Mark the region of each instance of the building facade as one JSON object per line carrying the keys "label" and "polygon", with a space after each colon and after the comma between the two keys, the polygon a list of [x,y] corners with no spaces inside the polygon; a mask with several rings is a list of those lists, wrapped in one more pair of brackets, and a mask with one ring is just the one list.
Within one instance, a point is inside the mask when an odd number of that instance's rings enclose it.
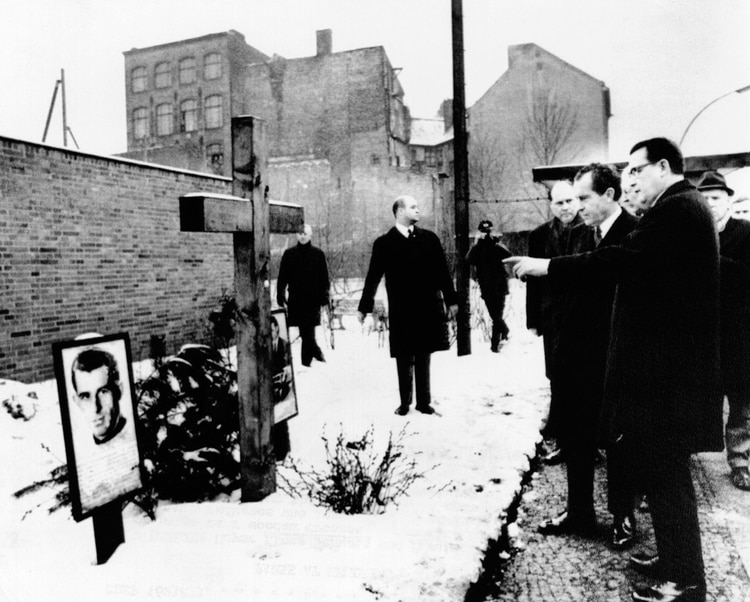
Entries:
{"label": "building facade", "polygon": [[247,107],[239,91],[244,80],[244,71],[247,65],[268,60],[266,55],[247,44],[241,32],[231,31],[124,52],[126,85],[127,138],[128,152],[122,156],[180,168],[226,175],[230,167],[227,160],[231,147],[231,116],[246,113]]}

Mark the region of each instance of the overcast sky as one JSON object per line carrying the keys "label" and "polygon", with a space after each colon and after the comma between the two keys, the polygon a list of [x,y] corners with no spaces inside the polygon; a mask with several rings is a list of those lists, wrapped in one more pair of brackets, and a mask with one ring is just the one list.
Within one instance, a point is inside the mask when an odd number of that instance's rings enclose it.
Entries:
{"label": "overcast sky", "polygon": [[[0,59],[0,76],[5,88],[0,115],[0,135],[40,142],[59,70],[65,69],[68,124],[82,150],[105,154],[126,151],[124,51],[234,29],[244,34],[247,42],[267,54],[292,58],[315,55],[315,30],[333,29],[333,51],[383,45],[394,67],[402,68],[400,76],[413,117],[433,117],[442,99],[452,97],[451,0],[24,0],[1,0],[0,36],[4,50]],[[750,0],[463,0],[467,106],[471,106],[507,69],[507,46],[532,41],[603,82],[610,88],[612,101],[609,160],[621,160],[635,141],[660,134],[679,140],[692,117],[713,98],[750,84]],[[750,151],[750,92],[730,95],[715,104],[694,123],[684,142],[685,155]],[[47,142],[62,145],[59,97]]]}

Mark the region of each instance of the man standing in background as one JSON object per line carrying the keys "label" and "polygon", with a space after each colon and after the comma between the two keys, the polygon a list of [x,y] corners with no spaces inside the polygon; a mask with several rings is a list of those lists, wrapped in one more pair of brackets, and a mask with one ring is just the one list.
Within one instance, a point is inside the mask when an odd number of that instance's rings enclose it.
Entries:
{"label": "man standing in background", "polygon": [[721,373],[723,392],[727,397],[729,412],[725,428],[726,451],[732,485],[742,490],[750,491],[750,472],[748,468],[750,455],[750,222],[731,217],[733,190],[728,187],[723,176],[714,170],[703,175],[698,187],[711,208],[719,235],[721,270]]}
{"label": "man standing in background", "polygon": [[[529,279],[526,284],[526,306],[527,328],[533,333],[543,337],[545,364],[545,372],[550,382],[551,401],[548,416],[541,433],[545,439],[552,443],[544,460],[547,464],[557,464],[563,461],[563,454],[555,444],[557,426],[556,423],[558,411],[556,400],[558,396],[551,369],[557,344],[559,323],[559,300],[554,297],[550,290],[546,279]],[[580,206],[570,181],[559,181],[551,188],[549,208],[553,218],[532,231],[529,236],[529,256],[544,258],[556,257],[564,253],[571,229],[582,222],[578,214]]]}
{"label": "man standing in background", "polygon": [[475,276],[480,288],[482,298],[492,321],[491,346],[491,352],[498,352],[500,343],[508,339],[509,329],[504,320],[504,312],[508,288],[507,274],[502,260],[510,256],[510,252],[498,239],[492,235],[493,223],[489,220],[483,220],[479,223],[478,230],[483,236],[477,240],[467,254],[467,262],[474,268]]}
{"label": "man standing in background", "polygon": [[375,240],[362,295],[358,306],[360,323],[372,310],[378,285],[384,275],[388,300],[390,353],[396,360],[400,398],[400,404],[395,413],[402,416],[407,415],[412,399],[412,387],[415,382],[416,396],[416,409],[423,414],[435,414],[431,402],[430,379],[430,361],[432,352],[448,348],[445,338],[446,304],[452,317],[458,312],[457,298],[440,240],[434,233],[417,227],[420,215],[417,201],[411,196],[400,196],[395,201],[392,208],[396,223],[389,231]]}
{"label": "man standing in background", "polygon": [[[290,326],[298,326],[302,342],[301,349],[301,361],[304,366],[310,366],[313,358],[324,363],[325,358],[315,339],[315,329],[320,323],[320,307],[328,305],[330,284],[326,259],[322,250],[311,244],[312,228],[306,224],[297,235],[298,244],[284,252],[281,262],[277,284],[277,304],[282,308],[288,307],[288,322]],[[286,292],[288,286],[288,304]]]}

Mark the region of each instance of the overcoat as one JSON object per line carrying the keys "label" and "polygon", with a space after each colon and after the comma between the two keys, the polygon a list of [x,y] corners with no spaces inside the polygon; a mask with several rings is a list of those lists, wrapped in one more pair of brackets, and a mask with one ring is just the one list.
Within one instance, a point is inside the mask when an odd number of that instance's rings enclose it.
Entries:
{"label": "overcoat", "polygon": [[[552,293],[546,278],[531,278],[526,281],[526,310],[527,328],[534,329],[545,338],[543,340],[545,357],[545,372],[549,379],[555,351],[558,343],[559,312],[560,308],[558,295]],[[530,232],[528,253],[530,257],[549,258],[556,257],[565,253],[570,233],[575,226],[582,223],[580,216],[576,215],[575,219],[569,224],[564,224],[556,218],[538,227]]]}
{"label": "overcoat", "polygon": [[415,227],[411,238],[404,237],[395,226],[375,240],[368,270],[358,310],[363,313],[370,313],[373,308],[375,294],[380,281],[384,275],[388,302],[390,357],[408,356],[417,353],[429,353],[444,348],[442,344],[445,325],[445,305],[457,304],[457,297],[439,238],[431,231]]}
{"label": "overcoat", "polygon": [[[277,301],[280,306],[286,304],[288,312],[288,324],[292,326],[315,326],[320,324],[320,307],[328,304],[330,285],[326,259],[322,250],[309,243],[299,244],[286,250],[282,256],[277,283]],[[286,298],[286,290],[288,286],[288,302]]]}
{"label": "overcoat", "polygon": [[721,262],[721,354],[722,379],[725,393],[743,393],[750,390],[750,222],[730,218],[719,235]]}
{"label": "overcoat", "polygon": [[[719,256],[718,239],[712,215],[701,195],[689,182],[682,180],[667,188],[620,246],[603,247],[588,253],[551,259],[549,267],[549,281],[585,282],[611,275],[617,283],[613,307],[612,324],[606,369],[602,424],[608,443],[623,438],[634,453],[657,453],[667,445],[690,452],[722,450],[723,446],[722,398],[719,385]],[[649,456],[642,456],[636,461],[647,461]]]}
{"label": "overcoat", "polygon": [[[603,395],[607,352],[609,341],[610,325],[616,284],[611,277],[601,279],[594,279],[574,287],[556,281],[557,286],[563,286],[563,290],[559,291],[561,308],[557,352],[553,361],[553,378],[559,402],[551,405],[550,411],[548,435],[556,438],[563,442],[585,437],[595,439]],[[572,230],[564,254],[571,255],[592,251],[597,248],[593,228],[581,223]],[[602,247],[620,244],[636,225],[637,219],[623,210],[597,246]]]}

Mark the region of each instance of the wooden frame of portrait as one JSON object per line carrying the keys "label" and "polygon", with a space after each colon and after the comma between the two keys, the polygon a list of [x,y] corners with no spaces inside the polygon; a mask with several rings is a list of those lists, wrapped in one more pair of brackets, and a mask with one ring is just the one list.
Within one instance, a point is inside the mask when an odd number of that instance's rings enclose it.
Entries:
{"label": "wooden frame of portrait", "polygon": [[[274,381],[274,425],[298,415],[298,403],[293,368],[290,339],[286,311],[282,309],[276,309],[271,311],[271,319],[276,321],[279,327],[279,336],[280,340],[279,347],[283,347],[283,352],[275,350],[271,340],[271,350],[272,356],[271,367],[275,371],[273,375]],[[281,355],[283,355],[283,366],[289,372],[283,377],[279,377],[278,369],[282,364]]]}
{"label": "wooden frame of portrait", "polygon": [[[74,520],[80,521],[106,507],[111,509],[115,501],[144,488],[145,472],[139,441],[138,420],[129,338],[126,333],[111,335],[85,335],[74,340],[53,343],[53,355],[67,460],[71,503]],[[73,371],[81,382],[75,383]]]}

